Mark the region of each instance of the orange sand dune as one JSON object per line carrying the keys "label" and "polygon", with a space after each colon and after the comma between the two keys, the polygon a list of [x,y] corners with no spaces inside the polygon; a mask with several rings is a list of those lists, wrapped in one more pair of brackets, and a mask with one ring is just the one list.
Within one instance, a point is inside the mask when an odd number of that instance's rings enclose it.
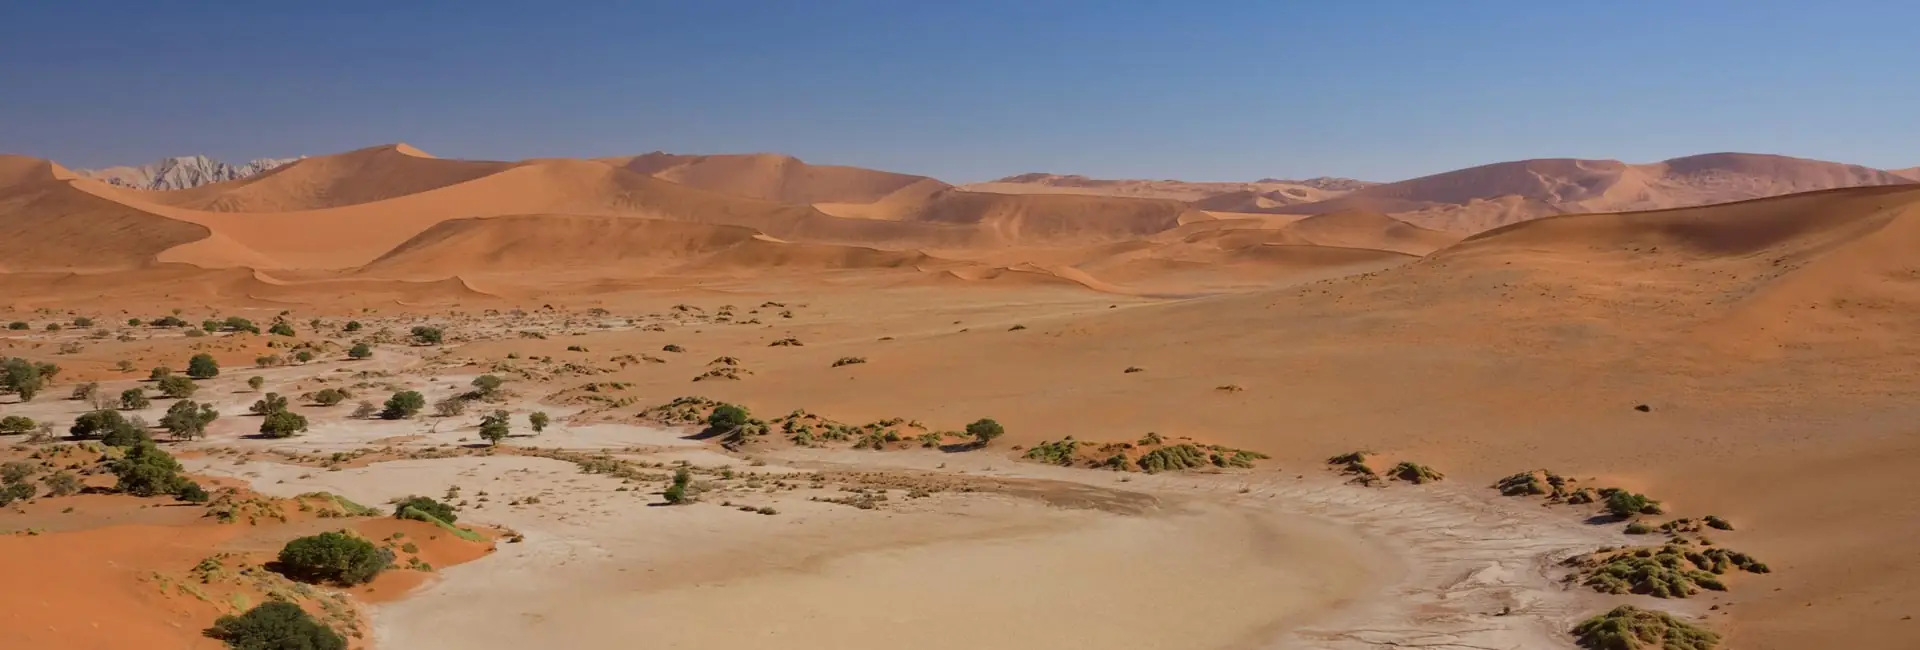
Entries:
{"label": "orange sand dune", "polygon": [[1324,200],[1338,196],[1344,192],[1306,184],[1269,180],[1253,182],[1199,182],[1172,180],[1119,179],[1095,179],[1077,175],[1030,173],[967,185],[962,188],[971,191],[1010,194],[1076,194],[1176,200],[1194,202],[1196,207],[1233,211],[1245,206],[1273,207]]}
{"label": "orange sand dune", "polygon": [[909,268],[935,260],[921,253],[835,245],[794,243],[768,239],[750,228],[651,219],[570,215],[521,215],[442,221],[358,270],[357,274],[371,277],[444,278],[447,269],[466,269],[488,274],[515,274],[531,272],[573,272],[605,277],[626,277],[720,272],[729,270],[790,269]]}
{"label": "orange sand dune", "polygon": [[105,271],[131,269],[150,263],[156,255],[172,247],[207,238],[212,232],[206,227],[173,219],[79,189],[92,181],[59,179],[61,169],[47,162],[39,166],[14,160],[0,172],[18,182],[0,187],[0,271]]}
{"label": "orange sand dune", "polygon": [[744,197],[798,204],[831,203],[872,203],[912,186],[929,187],[928,192],[947,187],[944,183],[925,177],[846,166],[812,165],[790,156],[775,154],[702,155],[681,155],[655,152],[636,156],[596,159],[608,164],[680,184]]}
{"label": "orange sand dune", "polygon": [[819,207],[835,215],[874,220],[925,223],[967,227],[979,231],[984,239],[995,244],[1114,241],[1142,237],[1173,228],[1188,220],[1212,218],[1175,201],[1068,195],[1015,195],[955,190],[944,190],[925,196],[897,196],[866,206],[824,205]]}
{"label": "orange sand dune", "polygon": [[1715,153],[1635,165],[1612,160],[1543,159],[1498,163],[1359,189],[1341,197],[1321,202],[1273,209],[1307,215],[1354,209],[1387,213],[1428,228],[1472,232],[1553,214],[1655,209],[1701,205],[1833,188],[1907,183],[1910,179],[1888,172],[1852,165],[1763,154]]}
{"label": "orange sand dune", "polygon": [[144,191],[121,189],[133,200],[203,211],[257,213],[313,210],[363,204],[417,193],[468,181],[512,167],[515,163],[451,160],[441,160],[403,143],[367,148],[335,155],[306,158],[251,177],[176,191]]}

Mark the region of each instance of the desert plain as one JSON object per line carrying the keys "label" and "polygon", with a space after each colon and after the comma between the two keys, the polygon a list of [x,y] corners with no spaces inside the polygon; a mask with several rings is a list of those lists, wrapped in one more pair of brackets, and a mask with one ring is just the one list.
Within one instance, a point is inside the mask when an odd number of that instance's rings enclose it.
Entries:
{"label": "desert plain", "polygon": [[[1900,173],[1773,156],[1718,154],[1639,165],[1607,161],[1517,161],[1384,185],[1332,179],[1226,184],[1023,175],[975,186],[764,155],[464,161],[396,144],[304,159],[246,178],[169,191],[132,190],[31,157],[0,157],[0,353],[36,368],[38,394],[0,396],[0,414],[32,421],[0,438],[33,493],[0,507],[0,636],[34,648],[222,648],[206,628],[265,600],[290,599],[364,648],[1574,648],[1579,624],[1623,604],[1670,614],[1729,648],[1910,647],[1919,644],[1920,508],[1899,491],[1920,462],[1913,395],[1920,349],[1920,188]],[[200,501],[128,494],[111,469],[125,451],[69,427],[95,411],[159,424],[182,398],[220,413],[194,435],[148,434],[212,495]],[[340,529],[387,546],[395,565],[366,585],[311,585],[272,570],[274,552],[294,537]],[[458,522],[394,518],[392,502],[425,495],[458,509]],[[301,430],[271,433],[253,404],[282,395]],[[187,372],[196,354],[216,362],[182,397],[163,394],[161,376]],[[381,413],[401,392],[419,393],[418,413]],[[1611,514],[1616,493],[1658,504]],[[1692,564],[1614,562],[1638,553]]]}

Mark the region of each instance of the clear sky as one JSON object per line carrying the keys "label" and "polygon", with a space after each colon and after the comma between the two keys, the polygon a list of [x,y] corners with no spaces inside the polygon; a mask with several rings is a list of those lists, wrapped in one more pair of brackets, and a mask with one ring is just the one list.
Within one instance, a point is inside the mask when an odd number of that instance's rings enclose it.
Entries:
{"label": "clear sky", "polygon": [[442,157],[507,159],[628,154],[657,150],[691,153],[778,151],[810,160],[928,174],[959,183],[1036,170],[1097,176],[1229,180],[1326,175],[1392,180],[1503,160],[1540,157],[1616,158],[1639,162],[1713,150],[1777,153],[1887,167],[1920,164],[1920,2],[1681,0],[1599,2],[1478,0],[1185,2],[1141,0],[832,0],[560,2],[109,2],[16,0],[0,5],[0,151],[48,157],[74,167],[147,162],[163,156],[202,153],[229,160],[326,153],[403,140]]}

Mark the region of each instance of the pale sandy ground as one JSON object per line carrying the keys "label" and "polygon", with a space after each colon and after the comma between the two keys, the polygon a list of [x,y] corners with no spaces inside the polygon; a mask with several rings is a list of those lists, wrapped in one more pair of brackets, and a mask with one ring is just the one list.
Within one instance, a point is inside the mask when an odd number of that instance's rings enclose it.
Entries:
{"label": "pale sandy ground", "polygon": [[[1265,471],[1223,476],[1123,475],[1018,463],[991,451],[967,454],[790,450],[766,457],[752,471],[798,468],[919,471],[1029,481],[1038,492],[1084,493],[1125,506],[1068,508],[1006,492],[944,493],[874,511],[805,500],[818,491],[727,497],[740,504],[777,506],[781,514],[763,517],[708,502],[680,508],[653,507],[653,491],[616,492],[621,482],[551,459],[508,456],[399,460],[333,472],[260,460],[190,459],[189,469],[247,479],[263,492],[286,495],[326,489],[369,504],[461,486],[464,498],[485,492],[491,501],[465,510],[463,521],[505,525],[527,536],[486,559],[444,571],[442,579],[408,599],[375,610],[376,642],[383,648],[649,647],[654,648],[1368,648],[1395,643],[1511,648],[1566,646],[1562,629],[1592,605],[1549,582],[1552,558],[1615,541],[1610,533],[1511,503],[1489,502],[1469,487],[1361,489],[1323,475]],[[745,462],[652,428],[599,425],[585,428],[597,442],[662,449],[630,457],[749,467]],[[327,451],[375,438],[393,423],[337,422],[281,446]],[[524,442],[581,448],[580,435],[557,432]],[[407,445],[440,444],[443,432]],[[533,495],[538,505],[501,505]]]}

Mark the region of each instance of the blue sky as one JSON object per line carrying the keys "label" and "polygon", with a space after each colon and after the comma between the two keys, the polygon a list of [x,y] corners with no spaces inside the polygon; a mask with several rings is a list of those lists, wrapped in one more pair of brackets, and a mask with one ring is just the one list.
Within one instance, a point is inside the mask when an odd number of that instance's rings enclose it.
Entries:
{"label": "blue sky", "polygon": [[507,159],[637,153],[779,151],[814,161],[923,173],[962,183],[1029,171],[1201,180],[1332,175],[1392,180],[1496,161],[1537,157],[1619,158],[1639,162],[1712,151],[1762,151],[1893,168],[1920,163],[1920,3],[1693,0],[1682,2],[1361,1],[1315,2],[776,0],[761,1],[178,3],[174,2],[10,2],[0,9],[0,151],[43,156],[77,167],[146,162],[162,156],[203,153],[226,159],[325,153],[402,140],[443,157]]}

